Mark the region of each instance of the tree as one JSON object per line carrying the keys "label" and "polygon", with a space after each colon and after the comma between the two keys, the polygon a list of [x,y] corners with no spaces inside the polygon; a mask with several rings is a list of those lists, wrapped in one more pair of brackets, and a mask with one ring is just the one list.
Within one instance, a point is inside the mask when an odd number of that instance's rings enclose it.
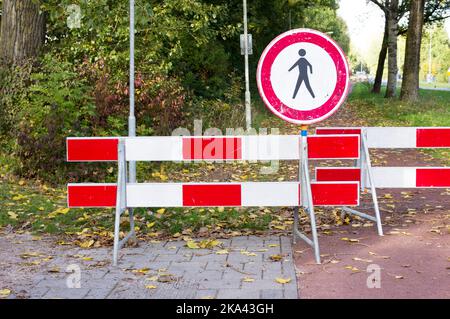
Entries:
{"label": "tree", "polygon": [[425,0],[412,0],[411,3],[409,24],[406,43],[405,59],[403,73],[403,79],[401,91],[401,99],[408,101],[415,101],[418,99],[419,85],[420,55],[422,36],[423,24],[424,18]]}
{"label": "tree", "polygon": [[398,0],[391,0],[387,2],[388,10],[386,11],[386,15],[388,34],[388,74],[388,81],[387,86],[386,93],[385,97],[389,98],[394,97],[396,93],[397,81],[398,70],[397,59],[397,46],[398,24],[397,16],[398,10]]}
{"label": "tree", "polygon": [[2,5],[1,33],[0,44],[0,59],[5,65],[10,64],[19,64],[23,61],[37,56],[45,40],[45,16],[40,10],[39,2],[32,0],[3,0]]}
{"label": "tree", "polygon": [[[377,68],[376,75],[372,92],[375,93],[380,93],[385,62],[387,56],[388,42],[387,14],[391,8],[390,4],[390,0],[369,0],[378,6],[385,14],[385,30],[382,45],[380,50]],[[424,24],[431,24],[449,17],[449,9],[450,5],[449,0],[426,0],[425,3]],[[408,19],[402,19],[408,16],[411,0],[400,0],[397,10],[397,22],[404,20],[398,27],[398,35],[404,35],[407,33],[408,25]]]}

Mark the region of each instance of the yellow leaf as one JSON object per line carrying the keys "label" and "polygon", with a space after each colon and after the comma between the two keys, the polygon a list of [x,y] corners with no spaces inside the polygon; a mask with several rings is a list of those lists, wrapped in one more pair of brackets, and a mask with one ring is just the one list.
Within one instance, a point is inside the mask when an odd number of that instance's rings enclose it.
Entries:
{"label": "yellow leaf", "polygon": [[255,280],[255,279],[248,277],[246,277],[241,280],[244,282],[254,282]]}
{"label": "yellow leaf", "polygon": [[229,251],[225,249],[224,250],[220,250],[216,251],[217,256],[218,255],[222,255],[229,254]]}
{"label": "yellow leaf", "polygon": [[218,212],[222,213],[223,211],[224,213],[224,207],[219,207],[217,208]]}
{"label": "yellow leaf", "polygon": [[356,257],[354,257],[353,260],[358,261],[360,261],[370,263],[373,261],[369,259],[364,259]]}
{"label": "yellow leaf", "polygon": [[11,211],[10,211],[6,214],[8,214],[9,218],[13,220],[17,220],[18,215],[15,213]]}
{"label": "yellow leaf", "polygon": [[148,222],[146,226],[148,227],[146,228],[152,228],[155,224],[157,222],[150,222],[149,223]]}
{"label": "yellow leaf", "polygon": [[23,186],[25,183],[25,181],[23,180],[21,180],[17,183],[21,186]]}
{"label": "yellow leaf", "polygon": [[165,212],[165,208],[161,208],[157,210],[158,215],[159,214],[163,214]]}
{"label": "yellow leaf", "polygon": [[95,241],[91,239],[91,240],[80,243],[79,246],[83,248],[88,248],[94,245]]}
{"label": "yellow leaf", "polygon": [[268,258],[272,261],[276,261],[275,262],[282,260],[282,256],[277,254],[278,255],[272,255]]}
{"label": "yellow leaf", "polygon": [[391,199],[394,197],[390,194],[385,194],[383,197],[387,199]]}
{"label": "yellow leaf", "polygon": [[273,248],[273,247],[277,247],[280,245],[278,244],[269,244],[268,247]]}
{"label": "yellow leaf", "polygon": [[278,283],[282,284],[286,284],[291,282],[291,278],[277,278],[274,280]]}
{"label": "yellow leaf", "polygon": [[52,268],[47,271],[50,273],[59,273],[60,272],[60,268],[56,267]]}
{"label": "yellow leaf", "polygon": [[141,274],[146,274],[150,269],[148,268],[143,268],[139,269],[136,269],[131,272]]}
{"label": "yellow leaf", "polygon": [[39,211],[43,211],[46,209],[43,207],[39,207],[38,209]]}
{"label": "yellow leaf", "polygon": [[11,290],[9,289],[4,289],[0,290],[0,297],[4,298],[8,297],[11,293]]}
{"label": "yellow leaf", "polygon": [[91,257],[83,257],[82,260],[86,261],[90,261],[94,259]]}
{"label": "yellow leaf", "polygon": [[155,289],[158,287],[154,285],[148,285],[144,287],[147,289]]}
{"label": "yellow leaf", "polygon": [[155,282],[159,280],[157,279],[160,278],[156,275],[148,278],[146,278],[147,281],[151,281]]}
{"label": "yellow leaf", "polygon": [[187,247],[191,249],[198,249],[200,248],[198,244],[196,242],[192,241],[188,241],[186,244]]}
{"label": "yellow leaf", "polygon": [[360,270],[356,267],[350,266],[346,266],[345,269],[348,269],[354,272],[359,272]]}

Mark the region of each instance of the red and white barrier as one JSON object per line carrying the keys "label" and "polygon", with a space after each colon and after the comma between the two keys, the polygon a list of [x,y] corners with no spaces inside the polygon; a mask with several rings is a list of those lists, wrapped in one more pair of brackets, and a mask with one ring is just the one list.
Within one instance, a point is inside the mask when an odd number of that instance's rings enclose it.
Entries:
{"label": "red and white barrier", "polygon": [[450,148],[450,127],[366,127],[362,128],[354,127],[333,127],[329,128],[316,128],[316,135],[356,134],[360,134],[363,130],[366,134],[368,148]]}
{"label": "red and white barrier", "polygon": [[[450,168],[442,167],[429,167],[425,168],[417,167],[372,167],[374,178],[375,188],[450,188]],[[339,181],[361,181],[361,169],[357,167],[316,167],[316,181],[320,182]],[[367,180],[365,183],[368,184]]]}
{"label": "red and white barrier", "polygon": [[[300,195],[300,184],[296,182],[249,182],[245,183],[148,183],[126,184],[126,206],[131,208],[138,207],[213,207],[217,206],[248,207],[274,207],[297,206],[302,205]],[[359,181],[353,182],[315,182],[311,183],[313,202],[315,206],[359,206]],[[68,207],[116,207],[117,184],[68,184]]]}
{"label": "red and white barrier", "polygon": [[[67,138],[67,160],[71,162],[117,161],[119,169],[118,184],[68,184],[68,207],[116,207],[114,251],[114,264],[117,263],[118,250],[134,231],[133,215],[130,210],[130,233],[119,242],[120,217],[126,208],[149,207],[212,207],[216,206],[251,207],[303,206],[311,219],[312,241],[298,230],[298,213],[294,213],[294,233],[313,247],[316,261],[320,263],[320,257],[314,212],[314,206],[340,206],[345,211],[376,222],[379,235],[383,234],[376,192],[376,188],[427,188],[450,187],[450,168],[440,167],[371,167],[369,148],[437,148],[450,147],[450,128],[318,128],[315,135],[307,137],[304,130],[301,136],[235,136],[191,137],[187,136],[155,137]],[[234,161],[299,160],[301,171],[298,182],[197,183],[126,183],[126,161]],[[359,162],[358,167],[316,167],[316,181],[310,182],[307,161],[311,159],[352,159]],[[359,187],[364,188],[370,184],[375,213],[374,217],[347,207],[359,205]]]}
{"label": "red and white barrier", "polygon": [[[299,137],[294,135],[278,136],[267,135],[263,136],[208,137],[183,137],[179,136],[169,137],[146,137],[124,138],[127,161],[181,161],[204,160],[247,160],[251,161],[278,160],[299,160],[300,156],[299,145]],[[359,135],[338,136],[334,135],[325,136],[308,136],[308,159],[356,159],[360,157]],[[117,161],[117,146],[120,138],[67,138],[67,158],[68,162],[89,161]]]}

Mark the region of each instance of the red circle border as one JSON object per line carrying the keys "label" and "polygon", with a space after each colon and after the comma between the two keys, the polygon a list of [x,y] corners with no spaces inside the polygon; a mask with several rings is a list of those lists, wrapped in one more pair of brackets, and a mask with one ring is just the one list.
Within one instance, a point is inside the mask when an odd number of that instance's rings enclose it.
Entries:
{"label": "red circle border", "polygon": [[[349,69],[347,60],[345,54],[335,41],[326,35],[317,31],[308,29],[296,29],[284,33],[275,38],[266,48],[260,58],[257,71],[257,82],[259,92],[266,106],[276,115],[286,121],[296,124],[312,124],[324,120],[333,114],[344,102],[349,90]],[[317,45],[326,51],[330,56],[336,67],[337,81],[334,91],[328,100],[321,106],[309,111],[302,111],[294,109],[284,104],[276,95],[273,89],[270,78],[272,65],[279,53],[288,46],[300,42],[308,42]]]}

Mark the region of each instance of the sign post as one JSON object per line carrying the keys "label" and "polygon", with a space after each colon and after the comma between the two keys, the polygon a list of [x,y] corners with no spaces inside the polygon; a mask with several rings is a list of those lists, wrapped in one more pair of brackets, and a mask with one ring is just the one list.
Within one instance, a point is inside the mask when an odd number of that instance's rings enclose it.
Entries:
{"label": "sign post", "polygon": [[314,248],[316,262],[320,264],[320,254],[315,219],[311,186],[308,168],[308,147],[307,136],[308,125],[323,121],[337,111],[345,100],[349,90],[349,67],[343,50],[328,36],[318,31],[307,29],[295,29],[284,33],[275,38],[264,50],[258,63],[257,76],[258,89],[261,97],[268,108],[276,115],[282,119],[291,123],[301,125],[299,144],[300,159],[299,164],[299,183],[301,198],[301,205],[310,218],[312,237],[312,241],[298,230],[298,217],[299,206],[295,207],[294,214],[294,242],[297,235]]}

